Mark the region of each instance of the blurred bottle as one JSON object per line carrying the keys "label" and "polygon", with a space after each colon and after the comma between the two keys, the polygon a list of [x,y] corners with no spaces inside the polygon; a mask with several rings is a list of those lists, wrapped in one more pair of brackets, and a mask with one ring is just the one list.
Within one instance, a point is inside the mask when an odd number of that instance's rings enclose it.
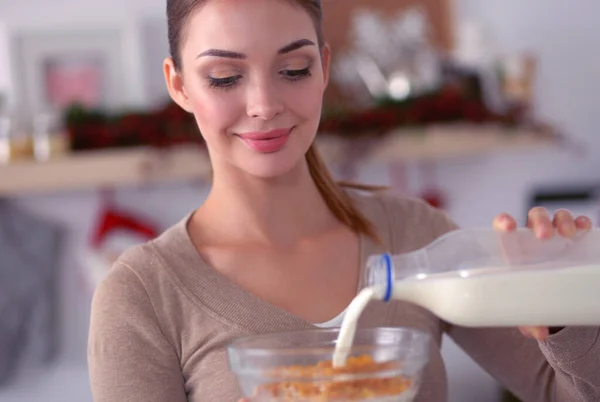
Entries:
{"label": "blurred bottle", "polygon": [[48,112],[41,112],[36,115],[33,120],[33,128],[32,132],[33,142],[33,156],[38,161],[46,161],[53,156],[64,153],[68,148],[68,144],[67,137],[64,131],[62,123],[58,113]]}
{"label": "blurred bottle", "polygon": [[10,158],[10,142],[11,122],[9,116],[1,112],[0,113],[0,164],[5,164],[9,162]]}
{"label": "blurred bottle", "polygon": [[13,129],[13,119],[9,111],[8,100],[0,94],[0,164],[5,164],[9,162],[11,158],[11,140]]}
{"label": "blurred bottle", "polygon": [[505,112],[507,106],[502,93],[501,83],[497,73],[497,63],[499,56],[499,48],[497,42],[491,33],[489,29],[482,24],[470,21],[460,21],[457,31],[456,44],[452,54],[453,61],[460,67],[468,70],[476,74],[480,79],[483,92],[483,100],[488,108],[499,113]]}

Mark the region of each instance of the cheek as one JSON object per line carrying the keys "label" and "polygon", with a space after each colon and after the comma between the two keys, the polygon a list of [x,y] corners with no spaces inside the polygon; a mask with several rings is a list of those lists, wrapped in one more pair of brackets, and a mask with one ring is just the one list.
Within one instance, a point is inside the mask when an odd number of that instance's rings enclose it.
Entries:
{"label": "cheek", "polygon": [[316,82],[303,86],[294,88],[293,84],[288,97],[290,108],[298,115],[305,119],[309,120],[320,119],[323,96],[323,85],[317,82]]}
{"label": "cheek", "polygon": [[199,126],[201,132],[206,136],[212,136],[220,134],[223,131],[232,126],[239,117],[239,106],[236,102],[235,97],[228,96],[228,92],[218,91],[197,85],[194,90],[188,92],[193,111]]}

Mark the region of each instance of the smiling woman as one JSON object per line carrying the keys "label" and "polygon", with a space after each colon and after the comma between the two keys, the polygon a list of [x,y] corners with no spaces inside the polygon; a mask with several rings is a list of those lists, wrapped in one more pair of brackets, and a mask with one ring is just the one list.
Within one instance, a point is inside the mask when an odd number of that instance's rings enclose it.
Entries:
{"label": "smiling woman", "polygon": [[[328,83],[330,52],[322,36],[320,0],[167,0],[171,56],[164,61],[164,73],[171,98],[194,117],[206,142],[213,170],[212,188],[204,203],[156,239],[125,251],[96,290],[92,305],[89,346],[89,365],[92,391],[96,402],[133,401],[158,402],[234,402],[242,395],[228,366],[225,346],[242,334],[290,331],[334,325],[344,317],[346,308],[363,287],[364,268],[367,257],[385,252],[393,254],[418,249],[457,227],[446,215],[417,200],[372,194],[368,196],[337,185],[313,146],[320,118],[324,93]],[[445,371],[439,347],[444,330],[491,372],[525,400],[565,401],[576,395],[583,400],[600,400],[599,360],[598,328],[564,328],[544,345],[528,342],[516,329],[480,330],[450,326],[430,312],[404,302],[370,305],[361,318],[360,327],[413,327],[428,333],[434,341],[418,401],[439,402],[447,400]],[[553,222],[570,234],[589,227],[589,220],[562,214]],[[531,222],[544,233],[553,233],[551,218],[535,210]],[[503,215],[500,228],[514,229],[515,223]],[[586,350],[586,359],[576,359]],[[536,381],[522,381],[535,375]]]}
{"label": "smiling woman", "polygon": [[[207,1],[188,17],[187,28],[177,43],[184,43],[180,48],[180,61],[175,57],[165,62],[165,71],[170,92],[175,101],[186,110],[194,114],[207,143],[216,178],[235,167],[241,171],[264,178],[297,173],[303,168],[301,161],[314,140],[319,121],[323,93],[326,86],[329,63],[328,50],[315,45],[319,39],[309,14],[282,1],[271,2],[273,10],[267,13],[253,2],[237,2],[234,9],[226,2]],[[284,146],[267,158],[260,152],[256,153],[244,139],[245,133],[258,133],[264,137],[272,130],[293,132]],[[257,32],[256,23],[271,27]]]}
{"label": "smiling woman", "polygon": [[320,120],[324,92],[327,87],[330,61],[330,49],[324,42],[321,25],[322,15],[319,0],[293,1],[269,1],[269,11],[261,9],[266,2],[237,4],[233,11],[230,2],[214,2],[203,0],[168,1],[170,58],[165,61],[164,69],[168,87],[172,97],[182,108],[194,115],[207,143],[215,178],[232,169],[263,178],[288,176],[295,177],[304,173],[309,173],[328,206],[337,218],[356,231],[378,239],[371,224],[353,204],[350,198],[334,181],[313,143]]}

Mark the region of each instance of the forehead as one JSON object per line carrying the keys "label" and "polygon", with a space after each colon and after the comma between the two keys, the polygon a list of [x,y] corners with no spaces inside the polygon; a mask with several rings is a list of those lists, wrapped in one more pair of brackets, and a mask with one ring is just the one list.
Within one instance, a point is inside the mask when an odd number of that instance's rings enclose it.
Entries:
{"label": "forehead", "polygon": [[210,0],[198,8],[190,18],[187,29],[187,39],[184,47],[194,51],[202,51],[203,49],[214,48],[251,53],[255,50],[269,48],[278,49],[296,40],[305,38],[317,43],[317,36],[314,24],[308,12],[301,7],[285,0]]}

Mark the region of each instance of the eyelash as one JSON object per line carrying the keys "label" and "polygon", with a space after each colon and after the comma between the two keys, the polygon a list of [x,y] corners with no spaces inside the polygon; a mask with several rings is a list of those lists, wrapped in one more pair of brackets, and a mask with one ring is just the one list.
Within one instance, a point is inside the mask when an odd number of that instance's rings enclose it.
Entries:
{"label": "eyelash", "polygon": [[[224,89],[229,89],[236,85],[237,83],[242,77],[241,75],[236,75],[238,76],[234,76],[223,78],[218,78],[208,77],[209,86],[213,88]],[[279,73],[291,82],[295,82],[311,76],[312,76],[312,72],[309,66],[305,68],[297,70],[285,70]]]}
{"label": "eyelash", "polygon": [[214,78],[209,76],[208,78],[209,84],[210,87],[215,88],[225,89],[230,88],[236,84],[238,80],[243,76],[239,75],[236,75],[238,76],[234,76],[223,78]]}

